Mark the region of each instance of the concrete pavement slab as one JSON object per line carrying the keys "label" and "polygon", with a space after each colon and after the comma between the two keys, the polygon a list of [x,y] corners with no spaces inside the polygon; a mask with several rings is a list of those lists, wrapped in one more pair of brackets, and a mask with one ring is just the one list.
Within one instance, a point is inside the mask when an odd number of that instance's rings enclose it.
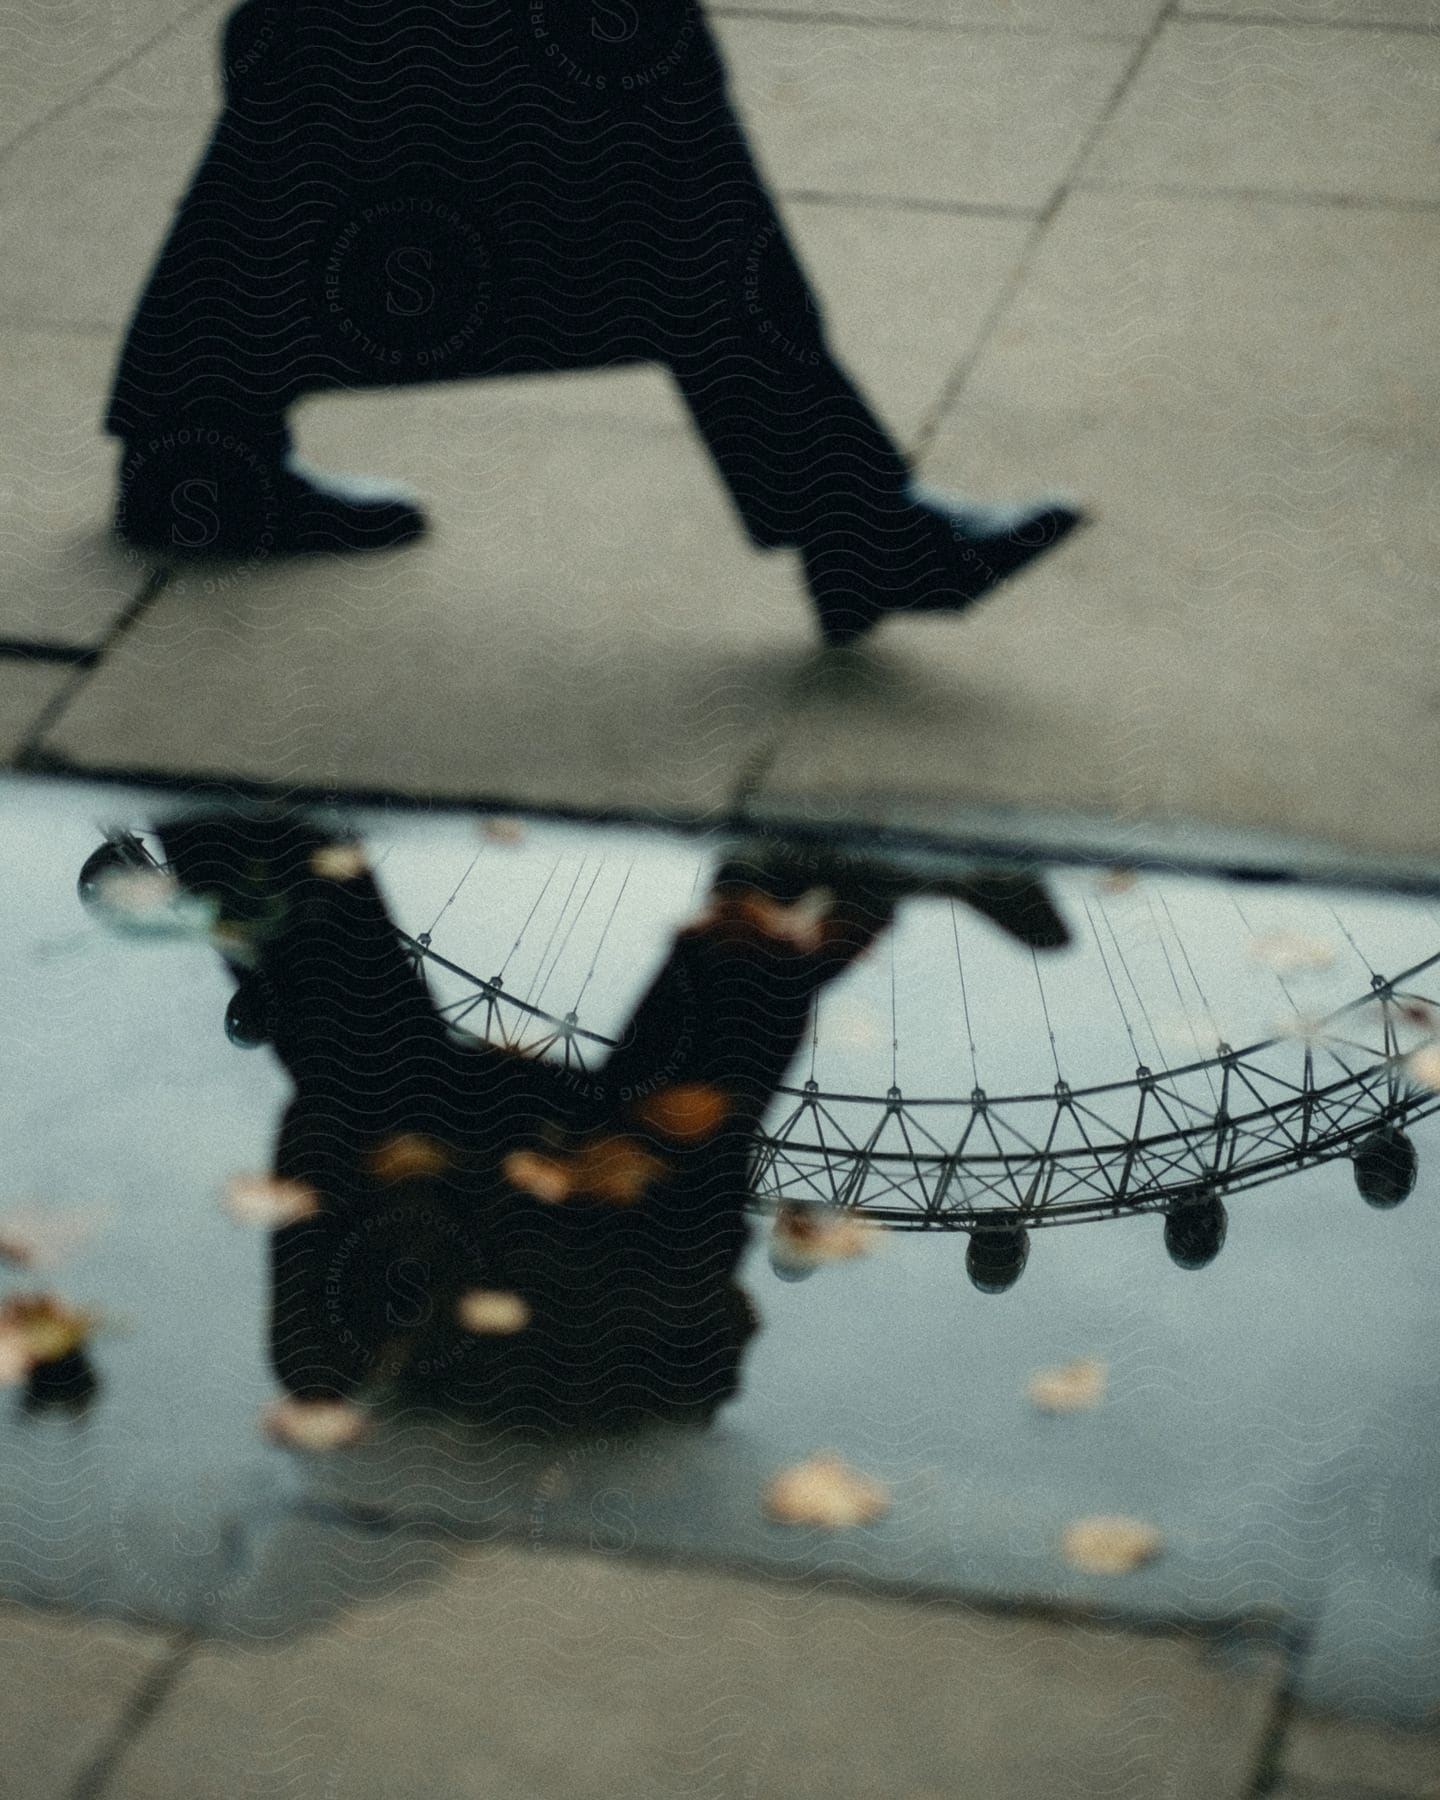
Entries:
{"label": "concrete pavement slab", "polygon": [[[815,633],[790,554],[757,557],[744,541],[666,380],[643,371],[561,384],[514,383],[318,403],[300,415],[301,449],[321,466],[386,470],[433,501],[436,525],[429,542],[384,556],[179,573],[92,678],[46,742],[50,751],[77,763],[181,775],[222,774],[283,784],[503,798],[509,803],[706,815],[726,808],[742,771],[772,730],[787,681],[814,653]],[[611,381],[647,383],[652,400],[643,417],[610,414],[604,396]]]}
{"label": "concrete pavement slab", "polygon": [[75,1783],[112,1738],[124,1717],[172,1651],[172,1640],[164,1635],[91,1620],[82,1621],[5,1605],[0,1610],[0,1739],[4,1744],[5,1774],[0,1777],[0,1792],[29,1800],[69,1800]]}
{"label": "concrete pavement slab", "polygon": [[75,103],[106,77],[107,73],[183,17],[194,6],[192,0],[61,0],[61,5],[23,5],[4,9],[0,24],[0,150],[50,114]]}
{"label": "concrete pavement slab", "polygon": [[169,1800],[200,1791],[222,1800],[277,1791],[394,1800],[444,1793],[485,1796],[713,1793],[896,1800],[961,1791],[985,1800],[1169,1794],[1215,1800],[1245,1794],[1279,1672],[1272,1657],[1246,1681],[1222,1669],[1198,1642],[975,1614],[945,1605],[910,1606],[807,1586],[757,1583],[590,1556],[537,1555],[523,1546],[474,1552],[429,1593],[353,1615],[340,1630],[283,1651],[201,1651],[119,1769],[113,1800]]}
{"label": "concrete pavement slab", "polygon": [[1198,191],[1245,190],[1373,200],[1440,202],[1440,167],[1433,153],[1436,87],[1440,82],[1440,35],[1182,20],[1167,24],[1081,170],[1079,178],[1135,186],[1166,186]]}
{"label": "concrete pavement slab", "polygon": [[1286,1732],[1281,1766],[1286,1778],[1310,1791],[1309,1784],[1337,1784],[1429,1799],[1440,1793],[1440,1730],[1405,1731],[1306,1710],[1291,1718]]}
{"label": "concrete pavement slab", "polygon": [[782,190],[954,206],[998,205],[1036,214],[1046,206],[1111,97],[1132,54],[1129,42],[930,32],[881,25],[729,16],[715,20],[733,73],[735,90],[769,176]]}
{"label": "concrete pavement slab", "polygon": [[99,433],[99,415],[115,352],[108,336],[12,328],[0,346],[0,556],[0,638],[82,649],[95,646],[141,591],[150,569],[147,561],[123,548],[110,533],[116,446]]}
{"label": "concrete pavement slab", "polygon": [[7,159],[0,211],[0,317],[8,322],[43,326],[69,325],[118,334],[130,312],[207,132],[202,121],[159,117],[140,110],[127,100],[114,103],[99,97],[35,133]]}
{"label": "concrete pavement slab", "polygon": [[938,484],[1001,496],[1064,485],[1094,510],[1096,526],[969,620],[889,622],[858,669],[814,686],[754,800],[771,817],[853,811],[876,821],[908,801],[1097,809],[1116,819],[1176,819],[1307,834],[1339,846],[1432,855],[1440,845],[1440,813],[1424,798],[1440,725],[1432,679],[1437,569],[1433,496],[1439,474],[1430,422],[1440,371],[1417,303],[1436,230],[1378,214],[1081,195],[1068,204],[1028,273],[1025,285],[928,451],[925,473]]}

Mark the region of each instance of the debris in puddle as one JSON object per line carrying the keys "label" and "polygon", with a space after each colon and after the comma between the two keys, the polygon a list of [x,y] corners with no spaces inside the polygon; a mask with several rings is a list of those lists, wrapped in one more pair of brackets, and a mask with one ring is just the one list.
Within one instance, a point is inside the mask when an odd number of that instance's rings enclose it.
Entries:
{"label": "debris in puddle", "polygon": [[235,1176],[225,1186],[224,1209],[237,1223],[269,1229],[276,1229],[317,1215],[320,1210],[320,1199],[317,1191],[307,1183],[281,1176]]}
{"label": "debris in puddle", "polygon": [[288,1397],[273,1402],[262,1410],[260,1421],[263,1434],[279,1446],[305,1452],[322,1453],[352,1446],[368,1434],[372,1424],[365,1410],[341,1400],[302,1400]]}
{"label": "debris in puddle", "polygon": [[369,864],[362,846],[355,843],[336,843],[323,846],[313,853],[310,859],[310,871],[318,877],[343,882],[357,879],[369,872]]}
{"label": "debris in puddle", "polygon": [[1081,1358],[1059,1367],[1037,1371],[1030,1378],[1026,1390],[1029,1401],[1039,1411],[1055,1414],[1086,1410],[1098,1406],[1104,1398],[1107,1378],[1106,1364],[1096,1358]]}
{"label": "debris in puddle", "polygon": [[1251,939],[1249,949],[1251,959],[1278,975],[1299,975],[1322,972],[1332,967],[1336,959],[1336,947],[1327,939],[1311,934],[1290,930],[1260,934]]}
{"label": "debris in puddle", "polygon": [[772,1224],[769,1251],[771,1263],[779,1273],[808,1273],[826,1263],[851,1260],[871,1254],[883,1245],[886,1235],[883,1225],[848,1210],[805,1203],[787,1203],[777,1207]]}
{"label": "debris in puddle", "polygon": [[1163,1550],[1163,1535],[1151,1524],[1131,1517],[1102,1515],[1085,1518],[1067,1526],[1062,1539],[1062,1552],[1066,1561],[1080,1572],[1101,1575],[1115,1575],[1128,1573],[1157,1558]]}
{"label": "debris in puddle", "polygon": [[799,1464],[788,1467],[773,1477],[766,1490],[763,1509],[773,1522],[794,1525],[813,1525],[828,1528],[846,1528],[875,1521],[890,1511],[890,1495],[884,1485],[850,1468],[834,1452],[820,1452]]}
{"label": "debris in puddle", "polygon": [[531,1321],[531,1308],[521,1295],[509,1291],[490,1289],[474,1289],[463,1295],[457,1305],[457,1318],[464,1329],[480,1335],[509,1336],[524,1330]]}

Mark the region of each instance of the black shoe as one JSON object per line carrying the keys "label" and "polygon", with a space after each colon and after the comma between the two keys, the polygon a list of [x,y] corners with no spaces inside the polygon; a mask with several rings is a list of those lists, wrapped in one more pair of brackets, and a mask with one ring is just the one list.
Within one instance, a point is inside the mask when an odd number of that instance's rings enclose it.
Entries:
{"label": "black shoe", "polygon": [[427,528],[426,516],[409,493],[365,478],[327,474],[311,469],[292,454],[277,460],[249,447],[234,434],[181,430],[130,443],[122,467],[114,530],[127,543],[156,555],[181,559],[247,560],[392,548],[421,536]]}
{"label": "black shoe", "polygon": [[820,615],[821,630],[828,645],[836,647],[855,642],[889,613],[961,613],[1041,556],[1056,548],[1086,517],[1078,508],[1059,498],[1006,507],[964,504],[918,486],[912,488],[908,518],[886,529],[883,541],[862,542],[857,532],[846,539],[833,534],[803,549],[807,579]]}

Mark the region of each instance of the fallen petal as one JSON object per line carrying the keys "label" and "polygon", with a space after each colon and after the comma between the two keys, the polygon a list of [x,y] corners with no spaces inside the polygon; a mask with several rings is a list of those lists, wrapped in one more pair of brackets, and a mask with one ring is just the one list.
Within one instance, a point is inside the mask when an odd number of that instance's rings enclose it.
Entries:
{"label": "fallen petal", "polygon": [[457,1318],[464,1329],[478,1334],[504,1336],[516,1334],[529,1326],[532,1314],[529,1304],[518,1294],[504,1290],[476,1289],[463,1295],[457,1306]]}
{"label": "fallen petal", "polygon": [[517,846],[526,840],[526,828],[522,821],[513,817],[497,816],[484,819],[480,826],[480,835],[489,841],[503,846]]}
{"label": "fallen petal", "polygon": [[271,1402],[261,1413],[261,1430],[271,1441],[284,1447],[311,1453],[321,1453],[348,1447],[361,1440],[370,1431],[370,1421],[363,1409],[345,1401],[302,1401],[291,1397]]}
{"label": "fallen petal", "polygon": [[1128,1573],[1158,1557],[1163,1550],[1163,1538],[1155,1527],[1141,1520],[1123,1516],[1095,1516],[1078,1521],[1067,1528],[1062,1538],[1062,1553],[1071,1566],[1085,1573],[1111,1575]]}
{"label": "fallen petal", "polygon": [[1090,1409],[1100,1404],[1106,1394],[1106,1365],[1097,1359],[1082,1358],[1060,1367],[1039,1371],[1032,1375],[1027,1385],[1027,1397],[1038,1410],[1056,1414]]}
{"label": "fallen petal", "polygon": [[320,1210],[320,1197],[318,1191],[303,1181],[273,1176],[235,1176],[225,1186],[224,1207],[229,1216],[240,1224],[275,1229],[316,1216]]}
{"label": "fallen petal", "polygon": [[793,1525],[813,1525],[828,1528],[846,1528],[874,1521],[888,1513],[892,1498],[884,1486],[852,1469],[833,1453],[825,1452],[779,1472],[768,1485],[764,1499],[764,1512],[775,1522]]}

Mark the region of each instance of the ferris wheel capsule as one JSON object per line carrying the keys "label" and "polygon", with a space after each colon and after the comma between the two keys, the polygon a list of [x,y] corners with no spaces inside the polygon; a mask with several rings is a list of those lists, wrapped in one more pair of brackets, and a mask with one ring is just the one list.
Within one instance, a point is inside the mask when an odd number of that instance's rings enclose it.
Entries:
{"label": "ferris wheel capsule", "polygon": [[1383,1210],[1398,1206],[1413,1191],[1418,1173],[1418,1157],[1411,1139],[1393,1123],[1379,1128],[1363,1140],[1357,1148],[1352,1165],[1357,1189],[1368,1205]]}
{"label": "ferris wheel capsule", "polygon": [[128,831],[109,838],[92,852],[81,867],[76,883],[78,898],[87,909],[95,906],[107,878],[124,872],[149,870],[156,866],[138,837]]}
{"label": "ferris wheel capsule", "polygon": [[268,1042],[271,1034],[266,996],[257,983],[242,980],[233,993],[227,1006],[224,1019],[225,1034],[230,1043],[240,1048],[256,1048]]}
{"label": "ferris wheel capsule", "polygon": [[1165,1247],[1173,1262],[1182,1269],[1197,1271],[1206,1267],[1217,1257],[1225,1242],[1228,1224],[1226,1209],[1217,1195],[1212,1193],[1196,1200],[1175,1205],[1166,1214],[1164,1229]]}
{"label": "ferris wheel capsule", "polygon": [[997,1294],[1005,1292],[1017,1282],[1027,1263],[1029,1248],[1027,1231],[1019,1228],[985,1228],[972,1232],[966,1253],[966,1271],[973,1285],[982,1293]]}

